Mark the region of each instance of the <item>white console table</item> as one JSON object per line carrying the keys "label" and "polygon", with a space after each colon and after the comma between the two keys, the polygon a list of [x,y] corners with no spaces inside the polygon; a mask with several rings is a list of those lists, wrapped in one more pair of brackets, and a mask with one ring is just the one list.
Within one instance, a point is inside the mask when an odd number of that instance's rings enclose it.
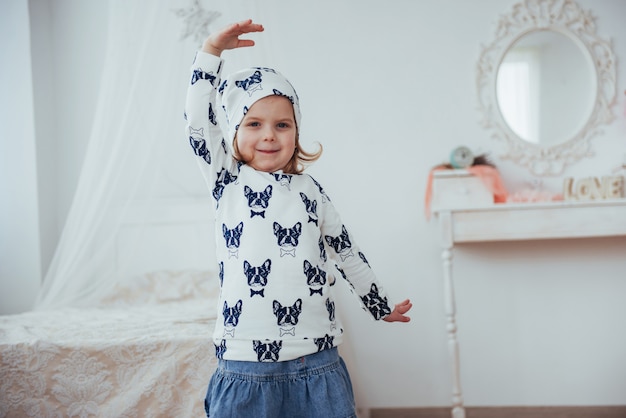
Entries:
{"label": "white console table", "polygon": [[[492,241],[533,240],[566,238],[566,239],[621,236],[626,236],[626,199],[620,199],[585,202],[572,201],[564,202],[532,203],[511,203],[495,204],[484,201],[484,190],[480,190],[481,184],[468,173],[462,170],[452,170],[435,174],[433,186],[433,206],[432,210],[438,221],[442,250],[444,291],[449,353],[452,371],[453,418],[465,418],[465,412],[460,381],[460,366],[456,319],[456,306],[452,270],[453,248],[455,244]],[[473,199],[473,195],[477,195],[479,199]]]}

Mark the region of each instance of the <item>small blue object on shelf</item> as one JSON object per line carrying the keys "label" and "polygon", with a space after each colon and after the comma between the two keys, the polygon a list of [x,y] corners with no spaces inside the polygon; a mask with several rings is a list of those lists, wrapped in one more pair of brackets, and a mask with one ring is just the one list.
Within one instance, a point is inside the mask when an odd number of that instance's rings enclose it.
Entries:
{"label": "small blue object on shelf", "polygon": [[464,146],[460,146],[451,151],[450,157],[450,163],[454,168],[459,169],[463,169],[472,166],[475,158],[472,151],[468,147]]}

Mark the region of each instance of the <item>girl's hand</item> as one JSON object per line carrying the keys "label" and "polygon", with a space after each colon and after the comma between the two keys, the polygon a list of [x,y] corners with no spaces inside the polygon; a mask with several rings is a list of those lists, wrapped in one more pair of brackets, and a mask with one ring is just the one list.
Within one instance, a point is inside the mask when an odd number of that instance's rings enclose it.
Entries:
{"label": "girl's hand", "polygon": [[252,22],[252,18],[247,20],[232,24],[213,34],[209,35],[203,44],[202,51],[219,57],[223,51],[229,49],[233,49],[243,47],[249,47],[255,44],[253,40],[245,39],[239,39],[239,36],[248,33],[257,32],[261,32],[264,30],[263,26]]}
{"label": "girl's hand", "polygon": [[407,312],[412,308],[412,304],[409,299],[407,299],[395,305],[394,310],[387,316],[383,320],[387,322],[409,322],[411,318],[403,314]]}

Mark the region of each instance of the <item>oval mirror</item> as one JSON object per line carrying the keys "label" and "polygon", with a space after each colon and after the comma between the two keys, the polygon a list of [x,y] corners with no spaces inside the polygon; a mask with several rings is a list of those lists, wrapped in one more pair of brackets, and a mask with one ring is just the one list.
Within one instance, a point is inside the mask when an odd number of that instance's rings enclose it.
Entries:
{"label": "oval mirror", "polygon": [[482,49],[477,66],[477,84],[479,107],[483,117],[482,126],[490,131],[493,138],[505,144],[506,150],[498,156],[510,160],[529,169],[532,174],[542,176],[561,174],[566,166],[592,154],[590,139],[599,132],[599,127],[613,120],[612,107],[616,97],[616,74],[615,55],[610,41],[599,37],[596,33],[595,20],[590,12],[583,10],[572,0],[531,0],[515,4],[511,13],[500,17],[493,42]]}
{"label": "oval mirror", "polygon": [[496,89],[498,107],[504,120],[512,131],[522,139],[531,143],[549,146],[563,143],[573,138],[587,122],[592,112],[596,93],[596,84],[590,54],[574,40],[567,36],[557,32],[546,30],[538,30],[524,35],[507,50],[497,72]]}

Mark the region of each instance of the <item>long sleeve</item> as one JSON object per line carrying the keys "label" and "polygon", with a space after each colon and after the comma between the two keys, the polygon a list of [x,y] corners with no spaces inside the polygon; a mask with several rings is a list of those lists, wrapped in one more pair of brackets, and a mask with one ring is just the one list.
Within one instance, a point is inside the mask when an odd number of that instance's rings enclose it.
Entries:
{"label": "long sleeve", "polygon": [[323,221],[320,227],[322,232],[324,243],[328,249],[331,257],[334,261],[335,267],[349,284],[352,290],[359,298],[363,309],[370,313],[375,320],[382,319],[391,313],[391,308],[385,291],[378,281],[365,256],[351,236],[349,231],[343,223],[330,200],[320,187],[323,196],[322,209],[322,217]]}
{"label": "long sleeve", "polygon": [[215,200],[219,201],[224,185],[236,179],[236,165],[229,147],[225,142],[223,133],[219,126],[217,114],[217,93],[221,78],[221,73],[223,61],[218,57],[199,51],[191,68],[191,75],[186,98],[185,114],[187,122],[186,129],[186,136],[193,151],[197,157],[199,166]]}

